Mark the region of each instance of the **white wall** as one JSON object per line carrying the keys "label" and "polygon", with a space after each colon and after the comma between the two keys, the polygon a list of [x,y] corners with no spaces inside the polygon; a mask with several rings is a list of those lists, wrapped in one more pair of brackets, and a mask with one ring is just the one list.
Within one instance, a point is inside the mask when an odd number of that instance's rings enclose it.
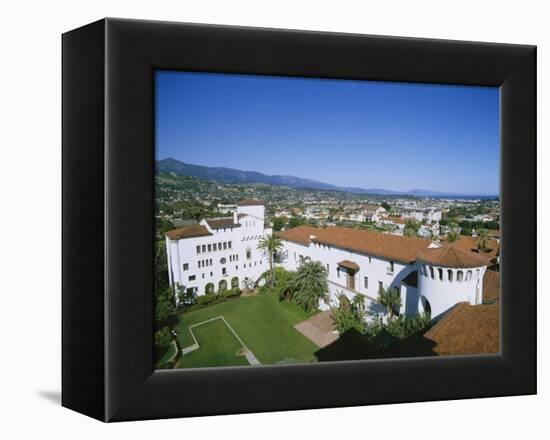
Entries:
{"label": "white wall", "polygon": [[[394,261],[394,270],[392,274],[388,270],[390,265],[389,261],[378,257],[359,254],[331,246],[312,244],[305,246],[294,242],[284,241],[283,253],[287,256],[281,265],[288,270],[294,271],[299,267],[300,256],[307,257],[314,261],[320,261],[326,268],[328,264],[328,280],[330,289],[331,301],[336,301],[335,293],[344,289],[348,293],[346,281],[347,274],[342,269],[338,277],[338,262],[345,260],[351,260],[359,266],[359,270],[355,275],[355,292],[363,294],[373,300],[377,299],[380,281],[385,289],[392,288],[400,289],[401,280],[417,267],[413,264],[406,264]],[[368,277],[368,287],[365,287],[364,277]]]}
{"label": "white wall", "polygon": [[[483,277],[486,268],[485,266],[471,269],[452,269],[433,266],[433,280],[430,265],[426,265],[419,263],[418,267],[419,275],[419,312],[423,311],[421,298],[424,297],[429,301],[431,308],[431,316],[436,317],[450,308],[459,302],[467,302],[473,305],[482,303]],[[458,281],[458,272],[462,271],[463,275],[462,282]],[[468,271],[472,274],[470,280],[466,280]],[[443,277],[441,281],[439,277],[439,269],[441,269]],[[449,278],[448,271],[452,271],[452,282]]]}
{"label": "white wall", "polygon": [[[271,234],[271,228],[264,229],[264,223],[262,218],[247,216],[239,218],[240,227],[217,229],[210,229],[213,235],[175,240],[166,239],[168,262],[171,284],[178,283],[186,288],[195,288],[198,295],[205,295],[206,284],[213,283],[215,292],[219,291],[219,284],[221,280],[226,280],[227,288],[231,288],[231,281],[234,277],[238,277],[239,287],[243,286],[242,281],[247,277],[255,281],[269,268],[268,258],[264,253],[257,249],[258,243],[263,236]],[[228,243],[227,249],[213,251],[214,243],[216,243],[218,249],[220,243]],[[258,207],[247,207],[246,211],[258,214],[263,214],[263,210],[249,209]],[[208,261],[205,266],[198,266],[204,261]],[[188,270],[184,270],[184,264],[189,264]],[[250,250],[250,258],[247,258],[247,250]],[[200,253],[197,252],[197,246],[201,247]],[[206,252],[203,252],[202,246],[206,246]],[[226,275],[222,273],[225,267]],[[211,250],[207,251],[209,244]],[[231,242],[231,248],[228,247]]]}

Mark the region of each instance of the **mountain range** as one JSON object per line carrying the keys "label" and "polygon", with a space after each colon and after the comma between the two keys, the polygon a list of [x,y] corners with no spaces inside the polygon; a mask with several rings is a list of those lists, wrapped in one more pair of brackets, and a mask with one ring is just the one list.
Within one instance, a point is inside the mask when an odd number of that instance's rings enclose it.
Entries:
{"label": "mountain range", "polygon": [[371,188],[345,187],[314,180],[292,176],[280,175],[269,175],[254,171],[245,171],[231,168],[221,167],[210,167],[185,163],[172,158],[165,159],[156,161],[156,172],[174,173],[178,175],[185,175],[218,182],[223,183],[240,184],[245,183],[260,183],[278,186],[284,186],[294,188],[306,188],[310,189],[344,191],[359,194],[388,195],[405,195],[421,197],[436,197],[465,195],[466,194],[448,193],[444,193],[430,190],[416,189],[404,192],[396,191],[380,188]]}

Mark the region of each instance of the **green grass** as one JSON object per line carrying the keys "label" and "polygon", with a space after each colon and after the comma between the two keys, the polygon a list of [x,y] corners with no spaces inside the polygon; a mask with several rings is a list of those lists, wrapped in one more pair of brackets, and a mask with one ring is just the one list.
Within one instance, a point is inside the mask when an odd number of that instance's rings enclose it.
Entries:
{"label": "green grass", "polygon": [[[312,362],[316,361],[314,353],[319,348],[292,327],[311,316],[296,305],[288,302],[280,302],[272,292],[252,297],[243,297],[189,312],[185,312],[179,315],[179,322],[176,327],[181,348],[194,344],[188,326],[222,315],[262,364],[273,364],[291,359],[297,362]],[[196,367],[237,365],[233,363],[226,363],[228,359],[220,354],[229,352],[233,349],[225,349],[226,340],[219,337],[214,338],[205,334],[207,344],[202,345],[199,339],[201,348],[182,357],[177,367]],[[184,359],[205,348],[205,353],[196,353],[196,359]],[[242,357],[243,364],[238,365],[247,365],[246,359]],[[226,327],[227,332],[238,342]],[[201,326],[193,328],[198,330]]]}
{"label": "green grass", "polygon": [[220,318],[215,320],[202,324],[192,329],[200,347],[197,349],[181,357],[175,368],[209,367],[222,366],[232,366],[249,365],[245,356],[235,354],[243,347],[227,326]]}

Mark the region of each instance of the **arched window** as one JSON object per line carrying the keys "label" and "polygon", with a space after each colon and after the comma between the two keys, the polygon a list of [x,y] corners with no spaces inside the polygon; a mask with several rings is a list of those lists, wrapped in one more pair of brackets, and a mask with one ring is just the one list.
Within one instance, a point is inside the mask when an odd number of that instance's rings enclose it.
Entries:
{"label": "arched window", "polygon": [[457,280],[458,282],[462,282],[463,280],[463,271],[461,270],[460,269],[457,273]]}
{"label": "arched window", "polygon": [[433,266],[431,266],[429,267],[430,275],[431,279],[434,279],[434,271]]}
{"label": "arched window", "polygon": [[452,282],[453,280],[453,271],[450,269],[447,271],[448,277],[449,282]]}
{"label": "arched window", "polygon": [[239,287],[239,281],[238,277],[233,277],[231,280],[231,288],[234,289]]}
{"label": "arched window", "polygon": [[212,283],[207,283],[205,287],[205,292],[206,294],[210,294],[214,293],[214,284]]}
{"label": "arched window", "polygon": [[438,271],[439,280],[442,281],[443,279],[443,269],[439,268],[437,269]]}
{"label": "arched window", "polygon": [[425,264],[423,264],[422,267],[422,271],[424,275],[425,276],[427,277],[428,276],[427,272],[427,268]]}
{"label": "arched window", "polygon": [[466,281],[470,281],[472,278],[472,271],[470,270],[468,270],[466,274]]}
{"label": "arched window", "polygon": [[421,298],[421,304],[423,311],[426,315],[431,316],[431,306],[429,302],[424,295]]}
{"label": "arched window", "polygon": [[227,281],[225,279],[221,279],[219,283],[219,292],[222,292],[227,290]]}

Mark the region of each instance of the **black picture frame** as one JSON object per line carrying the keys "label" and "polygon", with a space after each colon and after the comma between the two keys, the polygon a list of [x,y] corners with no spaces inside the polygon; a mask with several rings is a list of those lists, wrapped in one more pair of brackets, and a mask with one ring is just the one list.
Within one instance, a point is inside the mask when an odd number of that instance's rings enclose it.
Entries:
{"label": "black picture frame", "polygon": [[[111,421],[237,413],[528,394],[536,393],[536,46],[404,38],[115,19],[104,19],[62,35],[63,63],[63,182],[62,405],[103,421]],[[374,360],[273,366],[154,371],[153,346],[153,289],[154,69],[159,69],[451,84],[500,86],[501,183],[501,354],[489,355]]]}

